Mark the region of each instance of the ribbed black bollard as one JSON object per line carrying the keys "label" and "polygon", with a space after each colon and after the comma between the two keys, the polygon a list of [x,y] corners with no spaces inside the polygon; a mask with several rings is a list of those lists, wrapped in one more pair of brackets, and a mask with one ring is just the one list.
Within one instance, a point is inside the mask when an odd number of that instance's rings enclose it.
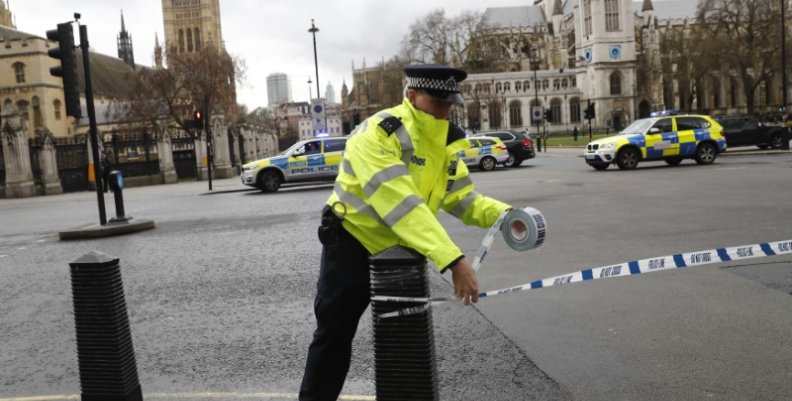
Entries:
{"label": "ribbed black bollard", "polygon": [[[435,401],[439,399],[432,319],[430,307],[424,312],[406,316],[378,319],[378,315],[410,307],[420,307],[426,304],[385,302],[373,301],[372,305],[373,321],[376,397],[378,401]],[[370,258],[370,275],[372,296],[377,295],[409,297],[429,297],[429,288],[426,273],[426,261],[424,257],[413,250],[401,247],[392,247]]]}
{"label": "ribbed black bollard", "polygon": [[141,387],[139,383],[119,263],[119,259],[93,251],[70,263],[81,392],[81,401],[143,401]]}

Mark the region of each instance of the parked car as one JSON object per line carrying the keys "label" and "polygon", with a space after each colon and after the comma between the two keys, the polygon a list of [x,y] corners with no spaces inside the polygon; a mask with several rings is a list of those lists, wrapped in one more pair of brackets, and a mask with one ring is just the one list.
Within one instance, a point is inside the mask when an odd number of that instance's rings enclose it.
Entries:
{"label": "parked car", "polygon": [[282,183],[309,182],[333,182],[338,174],[347,137],[329,137],[300,141],[296,143],[280,155],[262,159],[244,164],[241,179],[243,184],[257,188],[264,192],[274,192],[278,190]]}
{"label": "parked car", "polygon": [[770,148],[779,149],[783,146],[784,132],[787,128],[781,126],[765,124],[750,116],[719,116],[714,119],[723,126],[725,136],[728,147],[751,146],[757,146],[762,149]]}
{"label": "parked car", "polygon": [[458,154],[461,160],[468,166],[476,166],[485,171],[491,171],[499,164],[503,164],[510,158],[506,145],[498,138],[493,138],[478,136],[473,138],[467,138],[471,144],[471,148],[459,151]]}
{"label": "parked car", "polygon": [[531,137],[527,132],[510,130],[500,131],[482,132],[472,135],[475,137],[483,136],[488,137],[495,137],[500,139],[506,146],[508,150],[509,157],[503,165],[507,167],[518,167],[524,160],[532,158],[536,156],[534,147],[534,143]]}
{"label": "parked car", "polygon": [[641,160],[663,160],[671,166],[677,165],[687,158],[692,158],[699,164],[710,164],[714,162],[718,153],[726,150],[727,144],[721,133],[723,128],[709,116],[701,115],[661,115],[659,116],[636,120],[617,135],[596,140],[588,144],[583,155],[587,164],[597,170],[606,170],[611,163],[616,163],[620,169],[634,169]]}

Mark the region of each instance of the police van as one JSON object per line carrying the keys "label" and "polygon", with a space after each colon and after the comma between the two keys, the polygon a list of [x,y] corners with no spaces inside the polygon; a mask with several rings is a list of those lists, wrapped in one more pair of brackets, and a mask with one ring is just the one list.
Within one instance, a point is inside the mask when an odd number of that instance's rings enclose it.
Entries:
{"label": "police van", "polygon": [[725,151],[727,146],[723,131],[723,127],[710,117],[703,115],[678,115],[674,112],[659,112],[651,117],[637,120],[631,124],[617,135],[596,140],[588,144],[583,156],[587,164],[597,170],[604,170],[614,163],[621,169],[633,169],[642,161],[662,160],[672,166],[678,165],[685,159],[693,159],[699,164],[712,164],[719,153]]}
{"label": "police van", "polygon": [[254,161],[244,164],[241,179],[243,184],[257,188],[264,192],[276,192],[283,183],[333,182],[338,174],[346,143],[347,137],[329,137],[299,141],[279,155]]}

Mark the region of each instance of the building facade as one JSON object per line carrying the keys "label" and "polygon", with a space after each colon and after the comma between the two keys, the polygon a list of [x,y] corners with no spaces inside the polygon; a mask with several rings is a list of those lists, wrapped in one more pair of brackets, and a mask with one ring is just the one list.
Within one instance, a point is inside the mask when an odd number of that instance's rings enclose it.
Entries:
{"label": "building facade", "polygon": [[163,15],[165,48],[168,52],[174,50],[179,53],[190,53],[199,51],[210,43],[219,48],[223,48],[224,44],[222,36],[219,0],[162,0],[162,9]]}
{"label": "building facade", "polygon": [[268,106],[276,104],[287,103],[292,101],[292,91],[290,78],[284,73],[274,73],[267,76],[267,84]]}
{"label": "building facade", "polygon": [[[550,132],[570,131],[588,124],[583,115],[588,105],[593,104],[596,116],[591,122],[593,128],[619,130],[636,119],[645,117],[654,111],[671,109],[712,114],[732,114],[748,112],[746,97],[735,70],[723,65],[695,84],[695,94],[690,85],[680,81],[675,73],[681,66],[675,65],[663,51],[663,40],[671,32],[685,32],[696,22],[697,0],[533,0],[532,5],[487,8],[471,41],[469,53],[487,62],[486,72],[470,74],[463,84],[464,107],[455,109],[451,119],[471,131],[510,129]],[[385,72],[377,67],[354,69],[352,89],[342,88],[343,121],[352,128],[373,113],[400,100],[401,90],[388,83],[389,77],[379,77]],[[772,112],[782,103],[783,91],[780,76],[776,76],[757,89],[755,107],[758,112]],[[549,111],[549,119],[545,121],[545,111]],[[394,102],[390,95],[399,97]]]}

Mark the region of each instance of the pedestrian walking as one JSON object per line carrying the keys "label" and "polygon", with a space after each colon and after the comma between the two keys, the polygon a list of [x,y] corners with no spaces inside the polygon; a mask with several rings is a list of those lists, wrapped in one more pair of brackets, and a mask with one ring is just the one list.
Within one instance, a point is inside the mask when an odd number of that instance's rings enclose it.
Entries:
{"label": "pedestrian walking", "polygon": [[109,184],[110,174],[112,170],[113,161],[112,156],[105,150],[102,154],[100,162],[100,168],[102,176],[103,186],[103,191],[106,193],[109,189]]}
{"label": "pedestrian walking", "polygon": [[341,392],[350,364],[352,342],[360,318],[370,301],[369,266],[368,257],[396,245],[408,246],[426,256],[443,273],[450,270],[456,296],[466,305],[478,301],[478,281],[472,266],[438,221],[437,214],[441,208],[470,225],[490,227],[501,213],[512,208],[507,204],[475,192],[466,166],[458,160],[457,152],[471,146],[463,130],[448,121],[452,105],[463,103],[458,84],[468,76],[463,70],[435,64],[407,66],[403,103],[368,118],[351,136],[347,143],[334,191],[323,210],[319,236],[323,246],[314,308],[317,326],[309,349],[299,397],[301,401],[336,400]]}
{"label": "pedestrian walking", "polygon": [[577,126],[574,126],[573,131],[573,137],[575,142],[577,142],[579,133]]}

